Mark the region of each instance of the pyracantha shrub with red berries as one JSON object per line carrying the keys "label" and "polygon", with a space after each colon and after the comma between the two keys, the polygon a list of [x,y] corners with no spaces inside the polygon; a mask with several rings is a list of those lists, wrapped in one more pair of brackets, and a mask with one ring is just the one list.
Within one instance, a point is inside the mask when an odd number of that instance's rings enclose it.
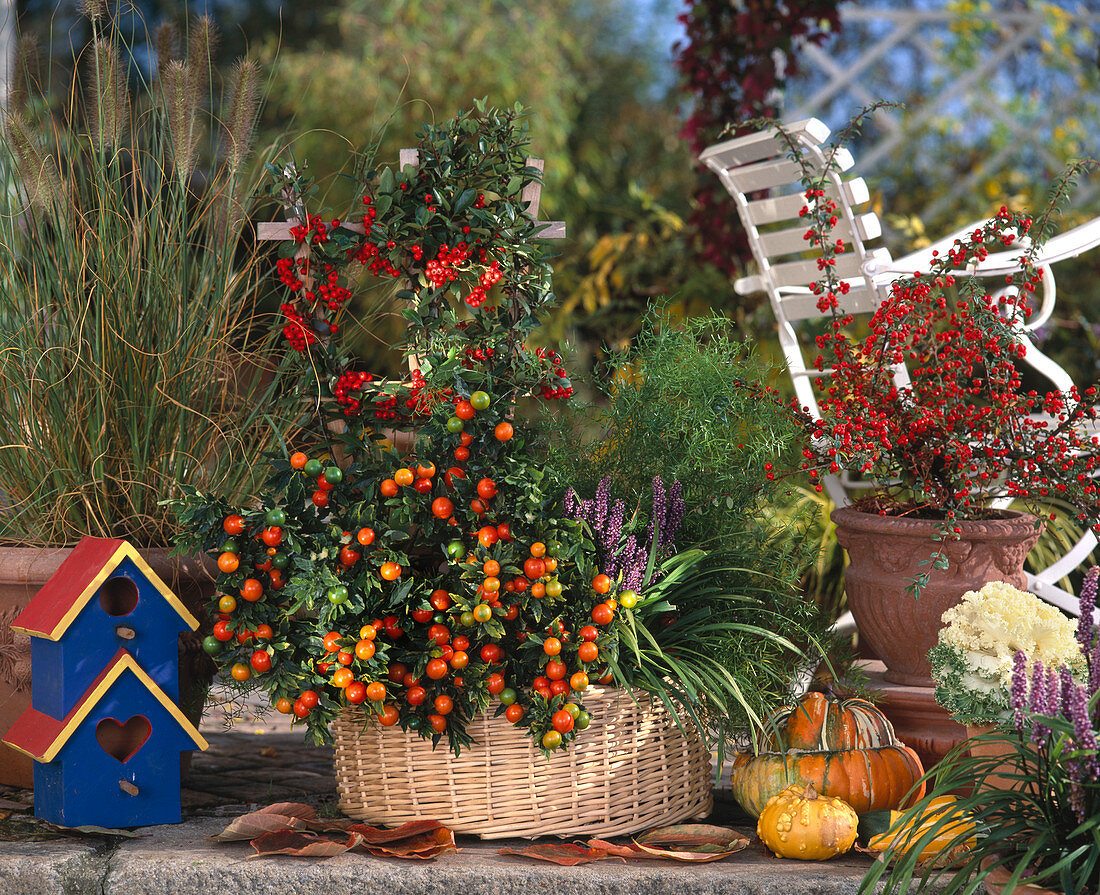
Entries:
{"label": "pyracantha shrub with red berries", "polygon": [[[836,258],[851,248],[830,235],[841,211],[826,190],[825,174],[804,166],[806,238],[822,252],[817,263],[823,275],[812,287],[830,328],[816,339],[820,419],[806,419],[808,437],[803,466],[816,483],[819,475],[851,471],[878,484],[877,491],[859,505],[883,513],[905,512],[942,521],[941,538],[948,541],[959,535],[958,522],[986,517],[995,498],[1014,498],[1039,514],[1049,514],[1051,505],[1069,505],[1079,522],[1100,531],[1100,439],[1096,435],[1100,409],[1096,385],[1065,390],[1028,384],[1023,359],[1032,350],[1025,328],[1043,288],[1039,254],[1075,175],[1090,163],[1072,165],[1053,187],[1047,208],[1039,217],[1002,207],[993,218],[933,257],[929,270],[897,279],[870,319],[866,336],[854,336],[854,316],[840,310],[850,285],[835,275]],[[975,272],[992,252],[1019,252],[1017,269],[994,284]],[[930,563],[945,569],[947,558],[939,547]],[[896,381],[893,370],[901,364],[908,370],[908,382]],[[801,160],[800,147],[787,136],[792,153]],[[927,582],[928,571],[914,582],[917,591]]]}

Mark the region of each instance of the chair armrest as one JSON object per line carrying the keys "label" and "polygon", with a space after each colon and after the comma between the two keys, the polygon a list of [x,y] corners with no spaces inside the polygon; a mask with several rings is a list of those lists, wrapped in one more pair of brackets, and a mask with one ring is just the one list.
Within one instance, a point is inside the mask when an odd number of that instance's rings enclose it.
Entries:
{"label": "chair armrest", "polygon": [[[1041,249],[1036,260],[1038,266],[1048,266],[1083,253],[1100,245],[1100,217],[1066,231],[1048,240]],[[918,271],[926,272],[931,263],[933,251],[944,252],[953,246],[956,239],[962,239],[988,222],[982,221],[972,223],[929,246],[893,261],[887,266],[876,266],[872,272],[877,280],[888,280],[898,276],[906,276]],[[957,271],[962,275],[973,273],[982,276],[1005,275],[1018,269],[1021,254],[1030,244],[1026,238],[1019,241],[1012,250],[990,254],[974,271]]]}

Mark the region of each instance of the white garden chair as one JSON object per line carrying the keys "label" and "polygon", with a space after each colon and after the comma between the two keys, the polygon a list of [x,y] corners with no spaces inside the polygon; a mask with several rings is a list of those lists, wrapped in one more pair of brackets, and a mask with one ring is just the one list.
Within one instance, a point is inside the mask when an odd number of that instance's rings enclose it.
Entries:
{"label": "white garden chair", "polygon": [[[788,146],[773,128],[719,143],[707,148],[700,157],[733,196],[759,272],[733,283],[738,295],[766,292],[778,324],[779,339],[799,402],[815,414],[819,413],[811,379],[826,374],[807,365],[795,324],[824,316],[808,286],[820,276],[815,258],[807,254],[806,225],[798,216],[804,200],[800,166],[790,158]],[[835,155],[836,168],[828,173],[828,193],[837,203],[839,220],[833,234],[852,248],[837,259],[836,273],[850,284],[850,292],[841,299],[842,310],[856,314],[873,312],[897,277],[928,269],[934,250],[942,251],[986,222],[976,222],[924,249],[895,260],[887,249],[869,247],[882,234],[879,219],[873,211],[857,211],[869,202],[869,190],[862,178],[844,180],[840,173],[855,165],[849,151],[842,149]],[[1040,257],[1043,280],[1042,304],[1018,333],[1027,349],[1024,361],[1064,391],[1074,384],[1064,369],[1035,346],[1029,334],[1051,319],[1056,294],[1052,264],[1100,245],[1100,217],[1048,240]],[[1089,531],[1051,565],[1037,573],[1028,573],[1028,584],[1033,593],[1074,614],[1080,614],[1077,598],[1057,583],[1083,562],[1097,545],[1097,538]],[[806,158],[824,170],[830,149],[823,146],[831,131],[818,119],[806,119],[785,128],[804,149]],[[1015,269],[1020,246],[1011,251],[991,255],[971,275],[1001,277]],[[838,506],[846,505],[853,491],[869,485],[844,475],[824,478],[827,492]],[[902,367],[893,370],[898,384],[908,383],[907,371]],[[767,198],[753,197],[767,190]]]}

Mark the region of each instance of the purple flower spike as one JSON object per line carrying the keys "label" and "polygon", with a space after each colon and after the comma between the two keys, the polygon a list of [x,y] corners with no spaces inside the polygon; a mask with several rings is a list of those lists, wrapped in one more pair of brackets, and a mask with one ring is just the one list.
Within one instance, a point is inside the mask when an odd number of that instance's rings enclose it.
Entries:
{"label": "purple flower spike", "polygon": [[1022,732],[1024,725],[1024,713],[1027,707],[1027,691],[1028,687],[1027,668],[1027,659],[1025,654],[1021,649],[1015,653],[1013,667],[1010,705],[1013,710],[1014,725],[1017,732]]}
{"label": "purple flower spike", "polygon": [[1097,633],[1094,618],[1094,611],[1096,603],[1098,576],[1100,576],[1100,566],[1093,566],[1086,574],[1079,596],[1080,614],[1077,628],[1076,637],[1085,655],[1089,656],[1097,638]]}

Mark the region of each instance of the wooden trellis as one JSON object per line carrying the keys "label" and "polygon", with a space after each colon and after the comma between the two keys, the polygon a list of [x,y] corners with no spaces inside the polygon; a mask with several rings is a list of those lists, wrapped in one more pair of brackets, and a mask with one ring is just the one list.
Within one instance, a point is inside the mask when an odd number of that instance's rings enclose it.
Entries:
{"label": "wooden trellis", "polygon": [[[286,222],[270,222],[260,223],[257,228],[257,238],[261,241],[289,241],[293,239],[291,232],[293,228],[301,225],[303,221],[296,213],[293,203],[287,203],[288,217]],[[541,181],[533,180],[526,184],[521,193],[521,201],[525,203],[525,210],[533,219],[537,219],[541,195]],[[564,222],[548,222],[539,235],[538,239],[560,239],[566,237],[566,226]],[[403,170],[407,167],[417,168],[419,161],[419,154],[417,149],[402,149],[399,153],[399,167]],[[306,239],[297,249],[294,256],[295,260],[308,259],[311,244]],[[341,228],[365,236],[366,230],[363,224],[355,222],[342,223]],[[544,159],[529,157],[525,162],[525,166],[544,171]],[[313,278],[308,268],[304,283],[307,290],[312,289]]]}
{"label": "wooden trellis", "polygon": [[[293,241],[292,229],[304,223],[297,211],[306,212],[294,198],[288,196],[286,206],[288,214],[286,222],[262,222],[257,225],[257,240],[262,241]],[[525,205],[525,212],[537,221],[541,195],[541,180],[532,180],[525,185],[521,192],[521,200]],[[567,235],[565,222],[547,222],[539,234],[538,239],[563,239]],[[419,163],[419,152],[415,149],[402,149],[399,153],[399,166],[402,171],[409,166],[416,168]],[[297,261],[308,258],[310,253],[310,243],[308,239],[298,245],[293,258]],[[396,444],[407,444],[411,439],[410,435],[389,429],[388,435]],[[361,222],[342,223],[341,227],[356,234],[365,235],[367,230]],[[544,159],[529,157],[525,161],[525,166],[544,171]],[[306,290],[313,289],[313,274],[308,266],[303,281]],[[419,359],[411,353],[408,359],[410,371],[420,368]]]}

